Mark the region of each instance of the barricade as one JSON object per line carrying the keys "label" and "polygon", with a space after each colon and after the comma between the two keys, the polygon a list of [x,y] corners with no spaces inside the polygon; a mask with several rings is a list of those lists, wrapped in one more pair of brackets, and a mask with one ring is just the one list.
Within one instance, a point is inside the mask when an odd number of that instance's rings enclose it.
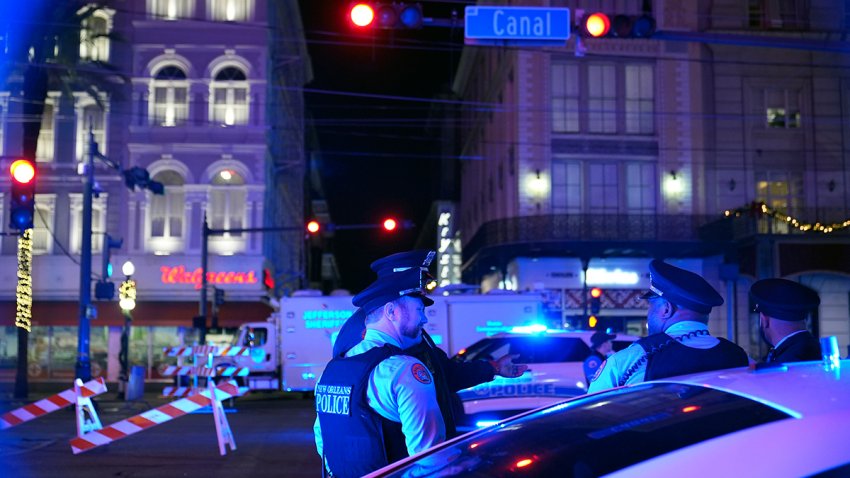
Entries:
{"label": "barricade", "polygon": [[[7,429],[64,408],[76,403],[77,407],[78,432],[94,427],[95,423],[99,424],[95,410],[91,403],[91,397],[99,395],[107,391],[106,382],[101,376],[84,384],[77,378],[74,388],[69,389],[20,408],[7,412],[0,416],[0,430]],[[89,419],[80,420],[80,414],[88,414]]]}
{"label": "barricade", "polygon": [[230,357],[237,356],[246,356],[250,354],[250,347],[223,346],[223,347],[206,345],[202,346],[182,347],[165,347],[163,351],[167,357],[193,357],[193,366],[168,366],[163,373],[164,376],[193,376],[193,383],[191,387],[171,386],[163,388],[162,396],[169,397],[186,397],[196,394],[200,389],[198,385],[198,377],[205,377],[209,383],[213,377],[240,377],[247,376],[250,370],[246,367],[212,366],[212,358],[226,356]]}
{"label": "barricade", "polygon": [[225,445],[229,445],[231,452],[237,448],[221,403],[222,400],[242,395],[248,391],[246,387],[238,387],[235,382],[230,381],[215,386],[209,381],[206,389],[196,394],[147,411],[140,414],[107,426],[99,430],[88,432],[69,441],[74,454],[79,454],[100,446],[107,445],[113,442],[155,426],[186,415],[207,406],[212,406],[219,446],[220,455],[226,455]]}

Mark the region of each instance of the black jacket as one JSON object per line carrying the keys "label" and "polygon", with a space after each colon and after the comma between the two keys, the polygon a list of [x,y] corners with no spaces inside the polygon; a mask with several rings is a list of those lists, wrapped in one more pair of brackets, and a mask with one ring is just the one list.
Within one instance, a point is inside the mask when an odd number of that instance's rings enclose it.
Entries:
{"label": "black jacket", "polygon": [[819,342],[810,332],[805,331],[796,334],[783,341],[778,347],[773,349],[769,352],[765,361],[767,363],[782,363],[815,360],[821,360],[821,350]]}

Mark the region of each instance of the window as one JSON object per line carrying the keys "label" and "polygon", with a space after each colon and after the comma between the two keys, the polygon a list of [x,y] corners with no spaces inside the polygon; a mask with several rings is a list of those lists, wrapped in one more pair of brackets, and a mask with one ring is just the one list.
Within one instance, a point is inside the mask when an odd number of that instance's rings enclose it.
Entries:
{"label": "window", "polygon": [[194,12],[194,6],[195,0],[147,0],[147,3],[149,15],[155,19],[166,20],[176,20],[180,18],[187,18],[192,16]]}
{"label": "window", "polygon": [[654,93],[653,68],[649,65],[625,65],[625,129],[627,133],[650,134],[654,133]]}
{"label": "window", "polygon": [[656,167],[655,163],[630,163],[626,165],[626,206],[629,213],[648,214],[654,214],[656,211]]}
{"label": "window", "polygon": [[614,64],[590,64],[588,68],[588,131],[594,133],[617,133],[617,103],[616,70]]}
{"label": "window", "polygon": [[32,235],[33,245],[33,254],[50,254],[53,250],[53,240],[51,231],[54,231],[55,209],[55,194],[37,194],[36,197]]}
{"label": "window", "polygon": [[9,96],[8,93],[4,94],[0,92],[0,156],[5,152],[4,142],[5,132],[8,120],[7,116]]}
{"label": "window", "polygon": [[106,154],[106,142],[105,113],[102,108],[95,103],[91,102],[88,104],[83,103],[77,105],[76,110],[77,122],[76,157],[78,161],[83,161],[88,153],[89,133],[89,127],[91,126],[95,141],[97,142],[98,150],[101,154]]}
{"label": "window", "polygon": [[41,120],[41,126],[37,143],[36,156],[37,161],[48,162],[54,160],[54,130],[55,118],[54,99],[51,97],[46,100]]}
{"label": "window", "polygon": [[80,59],[85,60],[105,62],[109,60],[109,51],[110,43],[107,35],[110,31],[109,16],[105,11],[98,10],[83,20],[80,32]]}
{"label": "window", "polygon": [[590,349],[580,338],[568,337],[551,337],[531,336],[529,337],[508,337],[483,339],[469,347],[463,357],[463,361],[483,360],[494,360],[507,354],[518,354],[517,363],[525,363],[529,364],[538,363],[581,362],[590,354]]}
{"label": "window", "polygon": [[552,127],[554,132],[576,132],[580,131],[579,118],[579,70],[577,64],[553,64],[551,69],[552,93]]}
{"label": "window", "polygon": [[582,191],[581,164],[576,161],[571,161],[553,160],[552,181],[552,205],[554,213],[576,214],[582,212]]}
{"label": "window", "polygon": [[800,128],[800,113],[799,106],[800,102],[798,90],[780,89],[765,89],[766,120],[768,128]]}
{"label": "window", "polygon": [[158,71],[152,83],[150,116],[152,124],[169,127],[182,124],[188,119],[188,83],[185,72],[176,66],[166,66]]}
{"label": "window", "polygon": [[162,183],[165,187],[165,195],[151,195],[150,214],[150,238],[183,238],[183,230],[185,201],[184,180],[182,176],[176,172],[168,170],[160,172],[154,175],[152,179]]}
{"label": "window", "polygon": [[594,214],[617,213],[619,208],[618,171],[617,164],[612,163],[604,164],[589,164],[589,208]]}
{"label": "window", "polygon": [[231,126],[238,124],[246,124],[248,120],[248,86],[245,73],[240,69],[233,67],[226,67],[216,74],[211,86],[211,120],[216,124]]}
{"label": "window", "polygon": [[251,18],[253,11],[253,0],[208,0],[208,10],[210,19],[218,21],[246,21]]}
{"label": "window", "polygon": [[[756,172],[755,176],[756,184],[756,200],[763,202],[769,207],[787,214],[791,214],[803,207],[803,181],[802,174],[793,172],[781,171],[767,171],[763,172]],[[759,233],[789,233],[789,225],[783,221],[774,221],[764,218],[759,221]]]}
{"label": "window", "polygon": [[[246,209],[246,190],[244,186],[245,182],[241,175],[233,170],[223,169],[213,177],[209,205],[208,216],[211,229],[231,229],[244,227],[244,221]],[[224,235],[233,237],[242,235],[239,233]]]}
{"label": "window", "polygon": [[[98,252],[102,250],[103,242],[103,238],[106,231],[106,223],[107,193],[101,193],[98,197],[93,199],[92,208],[92,252]],[[82,194],[69,194],[71,212],[70,237],[70,241],[71,252],[75,254],[80,254],[82,249],[81,245],[82,229],[82,214],[83,198]]]}

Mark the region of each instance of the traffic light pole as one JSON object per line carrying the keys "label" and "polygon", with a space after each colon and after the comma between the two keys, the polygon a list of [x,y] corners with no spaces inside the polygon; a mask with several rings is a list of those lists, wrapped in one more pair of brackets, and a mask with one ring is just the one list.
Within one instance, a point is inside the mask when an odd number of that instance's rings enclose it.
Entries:
{"label": "traffic light pole", "polygon": [[84,177],[84,187],[82,219],[81,257],[80,270],[79,313],[78,342],[78,352],[75,367],[75,377],[87,383],[91,378],[90,346],[90,326],[89,322],[92,309],[91,302],[91,286],[92,210],[94,179],[94,159],[97,152],[97,145],[94,139],[94,132],[89,130],[89,148],[86,169]]}

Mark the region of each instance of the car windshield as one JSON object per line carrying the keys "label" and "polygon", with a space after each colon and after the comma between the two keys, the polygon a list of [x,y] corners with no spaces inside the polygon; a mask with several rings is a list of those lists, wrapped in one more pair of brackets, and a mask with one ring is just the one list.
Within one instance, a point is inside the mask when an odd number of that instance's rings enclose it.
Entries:
{"label": "car windshield", "polygon": [[791,418],[788,414],[747,398],[709,388],[680,384],[650,383],[566,402],[471,434],[466,438],[446,448],[423,455],[417,460],[395,470],[385,476],[471,476],[492,477],[521,475],[543,477],[554,476],[593,477],[616,471],[656,456],[716,437],[773,421]]}
{"label": "car windshield", "polygon": [[529,335],[529,336],[495,337],[481,340],[469,347],[461,357],[464,361],[480,359],[489,360],[494,360],[507,354],[520,354],[515,362],[525,364],[582,361],[589,355],[590,349],[581,339],[572,337],[557,337],[542,335]]}

